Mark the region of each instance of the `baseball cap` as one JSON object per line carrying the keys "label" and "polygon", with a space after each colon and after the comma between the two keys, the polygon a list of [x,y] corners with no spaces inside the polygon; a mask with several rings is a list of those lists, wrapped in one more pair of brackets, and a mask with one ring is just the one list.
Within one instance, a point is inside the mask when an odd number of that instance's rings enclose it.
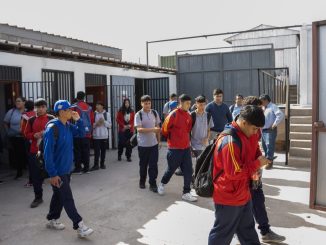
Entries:
{"label": "baseball cap", "polygon": [[170,102],[169,103],[169,107],[170,111],[171,111],[177,108],[178,104],[178,102],[176,101],[172,101]]}
{"label": "baseball cap", "polygon": [[70,103],[66,100],[59,100],[55,103],[54,108],[54,112],[56,113],[61,110],[66,110],[72,107]]}

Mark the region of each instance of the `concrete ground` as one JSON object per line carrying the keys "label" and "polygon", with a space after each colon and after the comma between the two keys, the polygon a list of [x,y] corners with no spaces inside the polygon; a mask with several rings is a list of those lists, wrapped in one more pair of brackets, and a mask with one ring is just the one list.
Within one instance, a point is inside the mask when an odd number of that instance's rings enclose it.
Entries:
{"label": "concrete ground", "polygon": [[[33,198],[33,189],[23,187],[28,178],[17,181],[12,180],[13,176],[7,176],[4,183],[0,185],[0,245],[76,244],[103,245],[126,244],[135,245],[140,244],[163,245],[196,245],[207,244],[207,237],[214,220],[214,211],[212,199],[200,198],[197,203],[188,203],[181,200],[182,185],[183,181],[182,177],[174,176],[166,188],[166,196],[160,196],[149,191],[138,189],[138,163],[137,150],[133,154],[133,162],[129,163],[125,161],[117,162],[117,151],[108,151],[107,164],[107,169],[80,176],[73,176],[72,187],[77,208],[84,219],[86,224],[94,229],[95,233],[88,239],[78,239],[71,223],[63,210],[61,221],[66,225],[66,229],[62,231],[47,230],[45,217],[49,207],[49,202],[52,192],[47,181],[44,187],[44,203],[34,210],[28,207]],[[297,169],[284,166],[284,155],[280,154],[273,170],[264,170],[264,189],[266,196],[266,205],[273,230],[288,237],[283,244],[300,245],[321,245],[326,244],[326,213],[312,210],[308,208],[309,192],[309,181],[310,173],[308,169]],[[159,180],[162,175],[166,165],[165,157],[166,147],[160,151],[159,170]],[[235,238],[231,244],[236,244]]]}

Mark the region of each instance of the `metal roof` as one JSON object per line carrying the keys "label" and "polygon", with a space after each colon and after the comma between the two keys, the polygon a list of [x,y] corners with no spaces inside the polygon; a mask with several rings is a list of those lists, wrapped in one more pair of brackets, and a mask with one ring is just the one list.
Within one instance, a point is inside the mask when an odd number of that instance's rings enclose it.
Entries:
{"label": "metal roof", "polygon": [[32,55],[41,56],[47,58],[61,58],[69,60],[92,63],[96,64],[112,66],[125,68],[130,69],[149,71],[155,72],[175,74],[176,70],[175,69],[158,67],[159,66],[148,66],[144,64],[140,64],[136,63],[123,61],[119,59],[91,54],[69,51],[65,50],[46,47],[16,42],[0,39],[0,52],[3,51],[12,53],[16,53],[28,55]]}

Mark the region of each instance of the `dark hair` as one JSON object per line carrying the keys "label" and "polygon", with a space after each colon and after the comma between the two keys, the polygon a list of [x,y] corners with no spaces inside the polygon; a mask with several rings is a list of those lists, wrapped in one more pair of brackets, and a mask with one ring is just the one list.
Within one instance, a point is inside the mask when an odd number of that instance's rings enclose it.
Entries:
{"label": "dark hair", "polygon": [[151,101],[151,97],[148,95],[143,95],[141,98],[141,102],[146,102]]}
{"label": "dark hair", "polygon": [[105,107],[104,103],[101,101],[97,101],[96,105],[103,105],[101,106]]}
{"label": "dark hair", "polygon": [[182,102],[189,101],[191,101],[191,97],[186,94],[183,94],[179,96],[179,100]]}
{"label": "dark hair", "polygon": [[34,109],[34,102],[31,100],[27,100],[25,103],[25,108],[27,112],[35,110]]}
{"label": "dark hair", "polygon": [[216,95],[223,94],[223,91],[220,89],[214,89],[213,93],[214,97]]}
{"label": "dark hair", "polygon": [[84,100],[85,98],[85,92],[81,91],[78,91],[77,94],[77,100]]}
{"label": "dark hair", "polygon": [[239,94],[236,94],[235,98],[236,97],[241,97],[239,98],[244,99],[243,95]]}
{"label": "dark hair", "polygon": [[263,95],[260,95],[259,99],[262,100],[267,100],[269,103],[271,100],[270,96],[266,94],[261,94]]}
{"label": "dark hair", "polygon": [[255,126],[258,127],[263,127],[265,123],[265,118],[263,110],[259,107],[254,105],[246,105],[248,106],[244,106],[240,111],[240,113],[238,119],[239,120],[244,120],[250,124]]}
{"label": "dark hair", "polygon": [[177,97],[177,94],[173,93],[171,94],[170,95],[170,99],[175,98],[173,97]]}
{"label": "dark hair", "polygon": [[[123,104],[122,105],[119,109],[119,112],[122,112],[124,114],[129,113],[133,111],[131,108],[131,106],[130,99],[127,98],[123,100]],[[126,108],[125,103],[127,100],[129,103],[129,108]]]}
{"label": "dark hair", "polygon": [[47,106],[47,103],[45,99],[41,98],[38,99],[34,102],[34,106],[38,107],[41,106]]}
{"label": "dark hair", "polygon": [[16,97],[16,100],[19,99],[20,99],[24,102],[26,102],[26,98],[21,96]]}
{"label": "dark hair", "polygon": [[200,95],[196,97],[195,100],[196,102],[201,103],[205,103],[206,101],[206,97],[204,95]]}
{"label": "dark hair", "polygon": [[244,98],[243,102],[243,106],[250,105],[261,106],[262,104],[261,100],[256,96],[248,96]]}

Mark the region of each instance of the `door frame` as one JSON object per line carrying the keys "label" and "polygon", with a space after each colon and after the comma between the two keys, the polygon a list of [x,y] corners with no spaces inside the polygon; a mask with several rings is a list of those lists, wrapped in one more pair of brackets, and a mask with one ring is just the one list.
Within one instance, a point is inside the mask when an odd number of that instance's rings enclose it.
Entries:
{"label": "door frame", "polygon": [[320,132],[326,133],[326,129],[325,125],[321,122],[319,122],[319,70],[320,72],[319,65],[319,30],[320,26],[326,26],[326,20],[323,21],[313,22],[312,27],[312,67],[313,79],[312,94],[313,92],[312,101],[312,120],[313,124],[312,127],[312,147],[311,170],[310,195],[310,208],[319,210],[326,211],[326,206],[322,205],[316,203],[317,193],[317,185],[318,163],[318,137]]}

